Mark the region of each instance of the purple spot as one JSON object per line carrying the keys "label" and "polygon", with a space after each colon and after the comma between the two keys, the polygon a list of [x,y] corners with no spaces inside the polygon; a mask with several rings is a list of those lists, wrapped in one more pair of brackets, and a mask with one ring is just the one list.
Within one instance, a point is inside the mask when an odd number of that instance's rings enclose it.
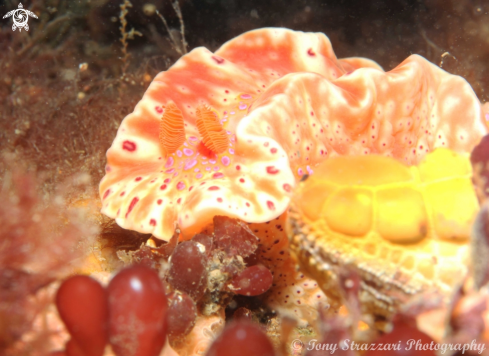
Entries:
{"label": "purple spot", "polygon": [[173,157],[168,157],[167,161],[165,165],[166,168],[170,167],[174,164],[174,160]]}
{"label": "purple spot", "polygon": [[203,178],[201,177],[203,176],[202,173],[198,173],[196,176],[197,179]]}
{"label": "purple spot", "polygon": [[242,94],[240,97],[243,99],[250,99],[253,97],[249,94]]}
{"label": "purple spot", "polygon": [[230,154],[234,154],[235,153],[234,149],[230,148],[229,147],[229,152]]}
{"label": "purple spot", "polygon": [[486,121],[489,121],[489,114],[485,114],[485,117]]}
{"label": "purple spot", "polygon": [[184,148],[183,151],[183,153],[187,156],[191,156],[194,152],[194,151],[188,148]]}
{"label": "purple spot", "polygon": [[204,165],[209,164],[207,163],[209,162],[205,161],[200,162]]}
{"label": "purple spot", "polygon": [[235,113],[236,112],[232,111],[231,110],[230,115],[234,115]]}
{"label": "purple spot", "polygon": [[245,110],[247,108],[247,104],[243,104],[241,103],[238,108],[241,110]]}
{"label": "purple spot", "polygon": [[169,173],[170,174],[174,172],[176,170],[173,168],[166,170],[165,173]]}
{"label": "purple spot", "polygon": [[106,172],[110,172],[111,171],[111,167],[107,165],[105,168]]}
{"label": "purple spot", "polygon": [[184,166],[184,170],[187,170],[192,168],[197,164],[197,160],[196,159],[192,159],[187,161],[186,161]]}
{"label": "purple spot", "polygon": [[131,202],[128,208],[127,212],[125,216],[127,219],[128,214],[132,211],[134,207],[139,200],[139,198],[138,197],[134,197]]}
{"label": "purple spot", "polygon": [[311,166],[307,166],[306,168],[309,175],[313,174],[313,170],[309,167]]}
{"label": "purple spot", "polygon": [[177,190],[181,190],[185,189],[186,186],[185,183],[180,181],[181,182],[178,182],[176,186]]}
{"label": "purple spot", "polygon": [[301,176],[304,174],[302,168],[299,168],[298,171],[298,175]]}
{"label": "purple spot", "polygon": [[212,56],[212,59],[218,64],[220,64],[224,63],[224,59],[217,56]]}
{"label": "purple spot", "polygon": [[206,167],[206,171],[210,171],[211,169],[211,167]]}
{"label": "purple spot", "polygon": [[190,136],[188,137],[190,141],[197,141],[198,139],[198,138],[194,136]]}
{"label": "purple spot", "polygon": [[213,169],[215,171],[217,171],[221,168],[219,166],[215,166]]}
{"label": "purple spot", "polygon": [[133,142],[127,140],[123,142],[123,146],[122,147],[123,149],[131,152],[136,150],[136,144]]}
{"label": "purple spot", "polygon": [[176,153],[178,157],[182,157],[182,152],[179,150],[177,150]]}
{"label": "purple spot", "polygon": [[199,168],[195,168],[194,171],[195,172],[200,172],[200,169]]}
{"label": "purple spot", "polygon": [[224,176],[224,174],[220,172],[216,173],[214,173],[212,177],[217,179],[218,178],[223,178]]}
{"label": "purple spot", "polygon": [[221,159],[221,161],[224,166],[228,166],[230,163],[230,158],[226,156],[223,156]]}
{"label": "purple spot", "polygon": [[216,160],[209,160],[209,163],[214,164],[216,163]]}

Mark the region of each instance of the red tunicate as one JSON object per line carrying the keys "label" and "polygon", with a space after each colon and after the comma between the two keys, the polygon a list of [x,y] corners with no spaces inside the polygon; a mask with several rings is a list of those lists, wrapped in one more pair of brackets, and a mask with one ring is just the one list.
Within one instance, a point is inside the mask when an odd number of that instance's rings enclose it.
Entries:
{"label": "red tunicate", "polygon": [[[71,342],[87,356],[92,356],[103,355],[105,347],[108,341],[108,301],[105,289],[95,280],[87,276],[78,275],[69,278],[62,283],[56,294],[56,305],[61,318],[66,326],[72,338]],[[77,354],[67,349],[67,355],[69,356]]]}
{"label": "red tunicate", "polygon": [[172,337],[179,337],[187,335],[192,329],[194,327],[197,315],[197,309],[194,301],[185,293],[177,291],[168,295],[168,300],[169,308],[167,313],[168,329],[168,334]]}
{"label": "red tunicate", "polygon": [[72,338],[66,343],[65,348],[65,352],[66,356],[90,356],[91,354],[83,352],[82,350],[76,341]]}
{"label": "red tunicate", "polygon": [[167,324],[166,319],[167,307],[167,300],[164,290],[164,286],[156,271],[145,266],[137,265],[122,270],[112,279],[108,286],[109,308],[109,331],[110,343],[114,352],[118,356],[155,356],[159,355],[166,339]]}
{"label": "red tunicate", "polygon": [[213,248],[213,237],[205,234],[200,233],[202,234],[196,234],[192,239],[192,240],[201,244],[205,247],[205,252],[206,256],[209,256]]}
{"label": "red tunicate", "polygon": [[[378,351],[370,350],[365,353],[365,356],[375,356],[380,354],[384,356],[434,356],[437,354],[432,350],[425,350],[416,347],[416,342],[422,346],[429,346],[432,342],[435,346],[436,344],[433,339],[424,333],[418,330],[414,322],[412,324],[406,321],[399,321],[394,323],[393,330],[389,333],[382,335],[374,341],[377,345],[381,344],[386,345],[391,345],[396,346],[396,350],[385,350],[380,352]],[[412,340],[415,344],[407,344]]]}
{"label": "red tunicate", "polygon": [[258,246],[260,240],[253,233],[246,224],[239,220],[223,216],[215,216],[213,220],[215,241],[216,247],[224,250],[229,255],[239,255],[243,257],[246,257],[254,253]]}
{"label": "red tunicate", "polygon": [[271,287],[273,280],[273,276],[269,270],[262,265],[257,265],[248,267],[234,277],[231,283],[233,292],[237,294],[248,296],[256,296],[264,293]]}
{"label": "red tunicate", "polygon": [[170,267],[168,273],[168,281],[173,288],[186,293],[196,301],[200,299],[204,295],[207,285],[207,259],[205,255],[200,249],[198,243],[194,241],[185,241],[177,245],[170,259]]}
{"label": "red tunicate", "polygon": [[207,352],[206,356],[247,356],[251,355],[270,356],[275,356],[273,345],[266,335],[260,328],[260,327],[246,320],[240,319],[229,324],[217,339],[216,339]]}

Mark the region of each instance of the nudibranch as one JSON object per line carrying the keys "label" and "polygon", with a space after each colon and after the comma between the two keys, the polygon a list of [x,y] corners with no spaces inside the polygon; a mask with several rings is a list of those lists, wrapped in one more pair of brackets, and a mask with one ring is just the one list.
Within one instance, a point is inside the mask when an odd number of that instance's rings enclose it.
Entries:
{"label": "nudibranch", "polygon": [[389,157],[414,165],[420,163],[427,153],[438,147],[447,147],[456,152],[469,152],[485,132],[480,104],[469,84],[460,77],[451,75],[417,55],[412,55],[392,71],[385,72],[373,61],[360,58],[337,59],[325,34],[299,32],[278,28],[269,28],[251,31],[232,39],[214,53],[204,48],[197,48],[181,58],[168,70],[157,75],[132,113],[123,120],[113,143],[107,153],[106,175],[99,186],[103,213],[112,218],[121,226],[168,240],[172,235],[177,222],[185,238],[189,238],[209,224],[215,215],[226,215],[251,223],[262,223],[275,219],[286,211],[296,184],[301,176],[312,173],[317,165],[330,157],[373,154]]}
{"label": "nudibranch", "polygon": [[442,147],[428,154],[418,165],[409,167],[391,158],[377,155],[334,157],[320,164],[315,170],[315,174],[300,184],[292,204],[293,208],[290,216],[293,235],[292,244],[304,268],[312,273],[324,291],[339,301],[337,276],[338,268],[353,268],[361,277],[361,300],[366,308],[382,314],[394,311],[416,294],[431,295],[433,304],[447,302],[446,298],[454,286],[461,284],[468,270],[468,252],[471,227],[480,206],[472,182],[472,170],[468,154],[458,154]]}

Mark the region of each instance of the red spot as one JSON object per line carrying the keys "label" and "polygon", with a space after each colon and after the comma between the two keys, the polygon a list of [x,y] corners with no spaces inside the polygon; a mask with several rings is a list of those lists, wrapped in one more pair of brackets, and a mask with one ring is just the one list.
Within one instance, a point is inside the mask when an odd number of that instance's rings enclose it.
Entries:
{"label": "red spot", "polygon": [[267,168],[266,166],[267,173],[270,174],[275,174],[279,173],[279,170],[277,169],[273,166],[268,166]]}
{"label": "red spot", "polygon": [[265,142],[264,145],[264,147],[268,147],[269,146],[269,142]]}
{"label": "red spot", "polygon": [[133,142],[127,140],[123,142],[123,146],[122,147],[123,149],[131,152],[136,150],[136,144]]}
{"label": "red spot", "polygon": [[160,186],[160,190],[164,190],[168,187],[166,186],[168,185],[164,184]]}
{"label": "red spot", "polygon": [[241,168],[238,164],[236,167],[236,171],[237,169],[239,171]]}
{"label": "red spot", "polygon": [[208,188],[209,191],[213,191],[221,189],[217,186],[212,186]]}
{"label": "red spot", "polygon": [[223,199],[221,198],[217,198],[217,201],[220,203],[224,202],[223,201]]}
{"label": "red spot", "polygon": [[225,90],[225,93],[229,93],[229,90]]}
{"label": "red spot", "polygon": [[139,177],[135,178],[135,180],[136,182],[141,180],[142,178],[143,177]]}
{"label": "red spot", "polygon": [[291,185],[290,185],[287,183],[286,182],[283,186],[283,188],[286,192],[290,192],[292,190]]}
{"label": "red spot", "polygon": [[218,64],[220,64],[224,63],[224,59],[217,56],[212,56],[212,59]]}
{"label": "red spot", "polygon": [[169,182],[170,184],[171,179],[168,178],[164,180],[164,183],[168,184]]}
{"label": "red spot", "polygon": [[193,186],[192,185],[189,189],[189,193],[193,188]]}
{"label": "red spot", "polygon": [[162,199],[158,199],[157,202],[158,205],[161,205],[162,203]]}
{"label": "red spot", "polygon": [[224,176],[224,174],[220,172],[216,172],[218,173],[214,173],[212,177],[217,179],[218,178],[223,178]]}
{"label": "red spot", "polygon": [[125,194],[125,191],[123,191],[120,195],[122,198]]}
{"label": "red spot", "polygon": [[312,49],[313,48],[309,48],[307,52],[308,55],[311,56],[315,56],[316,55]]}
{"label": "red spot", "polygon": [[125,216],[127,218],[129,214],[132,210],[139,200],[139,198],[138,197],[134,197],[131,202],[128,208],[127,212]]}
{"label": "red spot", "polygon": [[246,201],[246,206],[249,207],[250,207],[250,204],[247,202]]}
{"label": "red spot", "polygon": [[149,223],[151,226],[156,226],[156,220],[155,219],[151,219]]}
{"label": "red spot", "polygon": [[111,190],[109,189],[107,189],[104,194],[103,197],[103,199],[106,199],[109,194],[110,194]]}
{"label": "red spot", "polygon": [[314,116],[314,112],[312,110],[310,113],[311,116]]}
{"label": "red spot", "polygon": [[273,202],[269,201],[267,201],[267,206],[270,210],[274,211],[275,210],[275,206]]}
{"label": "red spot", "polygon": [[155,109],[159,114],[163,113],[163,109],[161,107],[157,106],[156,105]]}
{"label": "red spot", "polygon": [[180,204],[181,203],[181,199],[183,198],[178,198],[177,203]]}
{"label": "red spot", "polygon": [[272,154],[274,154],[278,151],[277,150],[276,148],[271,148],[271,150],[270,150]]}
{"label": "red spot", "polygon": [[242,183],[243,183],[246,181],[242,178],[241,177],[239,181]]}

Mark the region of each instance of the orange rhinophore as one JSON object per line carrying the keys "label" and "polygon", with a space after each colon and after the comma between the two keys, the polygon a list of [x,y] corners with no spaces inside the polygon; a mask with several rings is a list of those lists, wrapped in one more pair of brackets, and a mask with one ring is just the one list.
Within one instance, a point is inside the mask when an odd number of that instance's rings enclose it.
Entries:
{"label": "orange rhinophore", "polygon": [[166,156],[167,155],[176,152],[179,147],[184,143],[185,139],[185,133],[183,116],[181,112],[178,108],[174,103],[167,104],[163,114],[161,122],[159,126],[159,138],[160,144]]}
{"label": "orange rhinophore", "polygon": [[224,152],[229,146],[229,141],[227,133],[223,128],[215,112],[214,113],[208,105],[198,107],[196,111],[197,116],[197,120],[196,122],[198,131],[202,137],[202,141],[205,146],[212,151],[217,154]]}

